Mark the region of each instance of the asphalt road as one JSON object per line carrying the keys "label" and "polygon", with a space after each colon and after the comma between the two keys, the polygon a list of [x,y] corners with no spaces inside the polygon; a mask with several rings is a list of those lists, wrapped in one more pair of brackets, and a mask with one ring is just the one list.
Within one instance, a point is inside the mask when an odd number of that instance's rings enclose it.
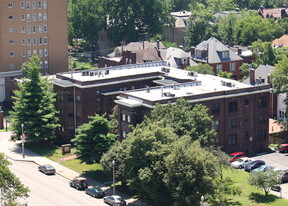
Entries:
{"label": "asphalt road", "polygon": [[79,191],[73,188],[69,187],[69,180],[61,176],[57,175],[46,175],[38,171],[38,165],[30,162],[20,162],[9,160],[12,164],[9,168],[16,176],[20,178],[21,182],[30,189],[29,198],[25,201],[23,203],[27,201],[29,206],[84,206],[107,206],[103,201],[103,199],[97,199],[92,197],[88,195],[83,191]]}
{"label": "asphalt road", "polygon": [[258,160],[262,160],[265,161],[265,164],[268,165],[281,169],[283,169],[287,170],[288,168],[288,153],[283,153],[273,152],[275,153],[270,153],[257,156],[251,158]]}

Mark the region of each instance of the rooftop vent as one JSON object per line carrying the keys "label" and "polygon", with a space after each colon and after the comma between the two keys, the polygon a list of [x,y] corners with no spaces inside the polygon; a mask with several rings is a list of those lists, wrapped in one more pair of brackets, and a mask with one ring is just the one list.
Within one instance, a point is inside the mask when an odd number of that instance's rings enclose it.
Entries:
{"label": "rooftop vent", "polygon": [[168,68],[162,67],[161,70],[162,72],[169,73],[170,71],[170,69]]}
{"label": "rooftop vent", "polygon": [[105,75],[108,75],[109,73],[109,69],[105,71]]}
{"label": "rooftop vent", "polygon": [[189,73],[188,71],[188,76],[198,77],[196,76],[198,76],[197,72],[190,71]]}
{"label": "rooftop vent", "polygon": [[174,94],[170,92],[164,92],[163,95],[167,97],[175,97],[175,94]]}

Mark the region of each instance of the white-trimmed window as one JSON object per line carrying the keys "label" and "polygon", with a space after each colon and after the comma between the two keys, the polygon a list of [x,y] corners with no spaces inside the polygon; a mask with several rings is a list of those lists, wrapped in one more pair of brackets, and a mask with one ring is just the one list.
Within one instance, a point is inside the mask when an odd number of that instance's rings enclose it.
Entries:
{"label": "white-trimmed window", "polygon": [[31,26],[27,26],[27,33],[30,34],[31,34]]}
{"label": "white-trimmed window", "polygon": [[21,32],[24,33],[25,33],[26,29],[24,28],[27,28],[23,26],[21,29]]}
{"label": "white-trimmed window", "polygon": [[122,121],[126,121],[126,115],[122,113]]}
{"label": "white-trimmed window", "polygon": [[9,32],[14,32],[14,28],[10,27],[9,30]]}
{"label": "white-trimmed window", "polygon": [[29,22],[31,21],[30,14],[27,14],[27,19],[26,17],[28,23]]}
{"label": "white-trimmed window", "polygon": [[131,118],[130,115],[127,115],[127,122],[130,123],[131,122]]}
{"label": "white-trimmed window", "polygon": [[13,8],[13,3],[8,3],[8,8]]}
{"label": "white-trimmed window", "polygon": [[34,1],[32,1],[32,9],[36,9],[36,2]]}
{"label": "white-trimmed window", "polygon": [[126,132],[124,131],[122,131],[122,138],[124,138],[125,140],[126,136]]}
{"label": "white-trimmed window", "polygon": [[14,52],[10,52],[9,56],[12,57],[14,57]]}
{"label": "white-trimmed window", "polygon": [[48,61],[46,61],[48,60],[44,61],[44,68],[48,68]]}
{"label": "white-trimmed window", "polygon": [[22,51],[22,57],[26,57],[26,51]]}
{"label": "white-trimmed window", "polygon": [[32,55],[31,50],[28,50],[28,57],[30,58]]}
{"label": "white-trimmed window", "polygon": [[38,2],[38,8],[41,9],[42,7],[42,1],[40,0]]}
{"label": "white-trimmed window", "polygon": [[46,37],[44,37],[44,44],[48,44],[48,38]]}
{"label": "white-trimmed window", "polygon": [[27,41],[27,45],[30,46],[31,46],[31,38],[28,38]]}
{"label": "white-trimmed window", "polygon": [[233,62],[231,63],[230,64],[230,71],[232,72],[236,71],[236,64],[237,63]]}
{"label": "white-trimmed window", "polygon": [[44,32],[45,34],[48,30],[48,29],[47,25],[44,25]]}
{"label": "white-trimmed window", "polygon": [[33,50],[33,54],[37,54],[37,50],[35,50],[37,49]]}
{"label": "white-trimmed window", "polygon": [[38,21],[42,21],[42,13],[38,13]]}
{"label": "white-trimmed window", "polygon": [[35,36],[33,39],[33,44],[34,46],[37,45],[37,38]]}
{"label": "white-trimmed window", "polygon": [[13,64],[11,64],[9,65],[10,69],[15,69],[15,65]]}
{"label": "white-trimmed window", "polygon": [[22,41],[22,45],[26,45],[26,39],[23,38]]}
{"label": "white-trimmed window", "polygon": [[10,40],[9,43],[11,45],[15,44],[14,43],[14,40]]}
{"label": "white-trimmed window", "polygon": [[43,3],[43,8],[47,8],[47,0],[44,0]]}
{"label": "white-trimmed window", "polygon": [[220,70],[221,72],[223,68],[223,65],[221,64],[217,64],[216,69],[217,74]]}
{"label": "white-trimmed window", "polygon": [[9,21],[10,20],[13,20],[13,16],[9,15],[11,16],[8,16]]}
{"label": "white-trimmed window", "polygon": [[44,56],[48,56],[48,49],[44,49]]}
{"label": "white-trimmed window", "polygon": [[32,32],[35,33],[36,33],[36,26],[32,26]]}
{"label": "white-trimmed window", "polygon": [[43,57],[43,50],[41,49],[39,49],[39,57]]}
{"label": "white-trimmed window", "polygon": [[42,25],[39,25],[38,30],[39,33],[42,33]]}
{"label": "white-trimmed window", "polygon": [[43,69],[43,61],[40,61],[40,68]]}
{"label": "white-trimmed window", "polygon": [[39,45],[42,45],[42,37],[39,37]]}
{"label": "white-trimmed window", "polygon": [[26,2],[26,6],[27,10],[30,10],[30,2]]}
{"label": "white-trimmed window", "polygon": [[25,3],[23,2],[22,1],[20,5],[21,9],[24,9],[25,7]]}
{"label": "white-trimmed window", "polygon": [[25,21],[25,14],[22,14],[21,16],[21,20],[24,21]]}
{"label": "white-trimmed window", "polygon": [[47,13],[43,13],[43,20],[46,21],[47,21],[47,16],[48,18]]}
{"label": "white-trimmed window", "polygon": [[34,13],[32,15],[32,21],[36,21],[37,19],[37,15],[38,14]]}

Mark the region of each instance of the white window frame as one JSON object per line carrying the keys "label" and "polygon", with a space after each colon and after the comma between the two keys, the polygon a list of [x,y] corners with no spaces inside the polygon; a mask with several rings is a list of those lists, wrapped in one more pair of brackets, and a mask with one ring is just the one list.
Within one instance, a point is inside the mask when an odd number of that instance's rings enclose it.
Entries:
{"label": "white window frame", "polygon": [[38,13],[38,21],[42,21],[43,17],[42,19],[42,13]]}

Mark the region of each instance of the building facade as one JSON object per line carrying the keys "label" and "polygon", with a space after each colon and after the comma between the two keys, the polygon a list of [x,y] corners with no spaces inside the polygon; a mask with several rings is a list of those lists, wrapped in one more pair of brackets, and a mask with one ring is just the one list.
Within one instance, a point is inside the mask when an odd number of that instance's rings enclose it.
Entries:
{"label": "building facade", "polygon": [[22,74],[21,67],[25,61],[34,54],[38,55],[40,59],[40,63],[41,73],[44,75],[67,71],[68,69],[68,31],[67,8],[67,0],[14,0],[0,0],[0,30],[1,28],[0,42],[0,103],[11,98],[13,87],[14,89],[14,78],[20,78]]}

